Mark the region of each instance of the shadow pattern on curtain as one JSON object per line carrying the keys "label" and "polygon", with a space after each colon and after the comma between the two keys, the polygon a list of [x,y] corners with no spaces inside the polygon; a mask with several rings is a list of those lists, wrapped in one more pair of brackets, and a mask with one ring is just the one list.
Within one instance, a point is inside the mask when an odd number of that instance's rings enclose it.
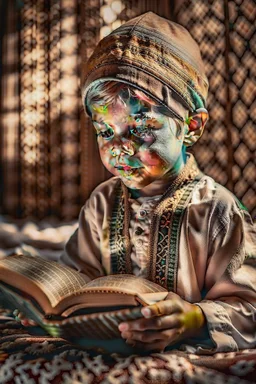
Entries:
{"label": "shadow pattern on curtain", "polygon": [[212,0],[208,2],[201,0],[195,1],[179,0],[176,4],[176,19],[188,29],[199,45],[209,81],[209,89],[208,106],[210,118],[203,136],[193,148],[194,154],[202,170],[234,193],[250,211],[255,218],[256,212],[256,187],[255,183],[256,175],[255,157],[256,147],[256,135],[255,122],[256,106],[255,77],[256,73],[255,58],[255,50],[256,46],[255,29],[256,8],[254,2],[250,0],[234,0],[228,1]]}

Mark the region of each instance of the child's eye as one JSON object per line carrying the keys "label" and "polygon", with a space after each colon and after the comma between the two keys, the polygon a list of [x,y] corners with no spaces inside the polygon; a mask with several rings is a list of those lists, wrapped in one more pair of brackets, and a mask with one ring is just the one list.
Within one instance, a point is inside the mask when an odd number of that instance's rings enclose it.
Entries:
{"label": "child's eye", "polygon": [[109,139],[113,137],[114,136],[114,132],[112,128],[109,127],[107,130],[98,132],[96,135],[98,136],[96,137],[100,136],[104,139],[108,140]]}
{"label": "child's eye", "polygon": [[155,128],[154,127],[148,126],[137,126],[130,129],[131,134],[132,134],[137,137],[142,138],[151,134],[151,128]]}

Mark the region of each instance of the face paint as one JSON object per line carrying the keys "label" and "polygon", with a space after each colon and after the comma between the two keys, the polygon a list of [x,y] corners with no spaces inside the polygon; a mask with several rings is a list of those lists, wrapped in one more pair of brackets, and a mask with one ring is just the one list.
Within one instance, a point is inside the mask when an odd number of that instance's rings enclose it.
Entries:
{"label": "face paint", "polygon": [[93,109],[96,113],[103,114],[107,114],[108,110],[108,106],[106,105],[95,105],[94,104]]}
{"label": "face paint", "polygon": [[130,97],[127,101],[119,100],[105,108],[96,104],[88,105],[92,115],[92,121],[96,130],[97,138],[101,159],[105,167],[115,176],[119,176],[127,187],[135,189],[142,189],[157,180],[165,179],[169,177],[178,174],[183,165],[182,144],[182,140],[176,139],[177,129],[176,122],[172,119],[158,112],[156,107],[147,100]]}

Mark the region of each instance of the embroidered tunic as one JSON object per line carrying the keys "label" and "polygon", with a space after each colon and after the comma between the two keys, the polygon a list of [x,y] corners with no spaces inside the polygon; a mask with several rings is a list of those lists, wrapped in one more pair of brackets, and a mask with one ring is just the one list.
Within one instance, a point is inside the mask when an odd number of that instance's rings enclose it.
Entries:
{"label": "embroidered tunic", "polygon": [[201,340],[190,343],[183,342],[187,350],[194,352],[214,353],[256,347],[256,299],[255,246],[256,232],[249,214],[232,194],[209,177],[201,174],[191,155],[190,166],[191,171],[186,180],[178,185],[168,193],[150,198],[133,199],[117,177],[113,177],[98,186],[93,192],[80,213],[78,228],[68,242],[61,261],[79,270],[87,281],[105,274],[118,273],[133,273],[150,279],[178,294],[184,299],[200,306],[206,317],[211,343],[207,345],[207,336],[202,336]]}
{"label": "embroidered tunic", "polygon": [[129,228],[129,233],[131,241],[132,246],[131,251],[132,271],[135,275],[143,277],[147,277],[148,255],[149,235],[149,231],[151,223],[151,218],[153,211],[161,197],[162,196],[157,196],[153,197],[141,197],[137,199],[128,198],[129,200],[131,211],[131,218]]}

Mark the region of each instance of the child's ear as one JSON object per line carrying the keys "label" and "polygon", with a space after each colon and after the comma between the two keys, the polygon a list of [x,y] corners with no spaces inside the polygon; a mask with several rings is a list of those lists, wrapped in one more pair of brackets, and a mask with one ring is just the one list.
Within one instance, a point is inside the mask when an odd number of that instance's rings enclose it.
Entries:
{"label": "child's ear", "polygon": [[189,117],[186,118],[185,123],[184,145],[188,147],[193,145],[201,136],[203,132],[204,128],[209,116],[207,110],[203,108],[199,108],[201,109],[198,109],[194,112],[190,113]]}

